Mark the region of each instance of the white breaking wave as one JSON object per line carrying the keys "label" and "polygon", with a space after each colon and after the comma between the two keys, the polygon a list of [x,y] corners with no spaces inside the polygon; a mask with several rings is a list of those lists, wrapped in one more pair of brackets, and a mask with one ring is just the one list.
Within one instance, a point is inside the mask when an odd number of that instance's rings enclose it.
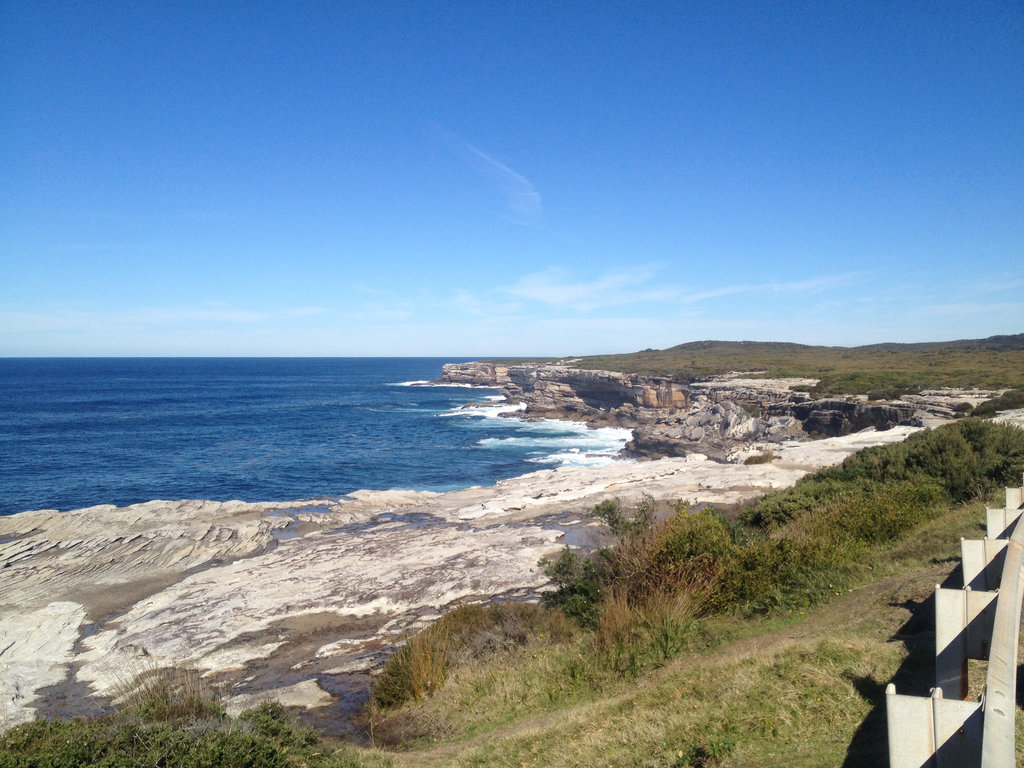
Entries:
{"label": "white breaking wave", "polygon": [[428,380],[414,380],[403,382],[390,382],[388,386],[415,387],[455,388],[474,389],[484,389],[493,390],[498,388],[494,386],[478,385],[459,383],[444,383]]}
{"label": "white breaking wave", "polygon": [[555,420],[525,421],[514,416],[526,409],[526,403],[510,404],[501,394],[485,397],[486,403],[457,408],[437,414],[441,417],[465,419],[468,426],[477,424],[482,428],[493,428],[493,419],[502,419],[515,434],[499,437],[487,437],[478,441],[477,446],[485,450],[507,451],[518,455],[527,462],[552,466],[591,466],[604,464],[619,460],[619,454],[632,436],[632,431],[626,428],[606,427],[593,429],[580,422]]}
{"label": "white breaking wave", "polygon": [[618,455],[632,435],[631,430],[611,427],[592,429],[581,423],[549,420],[534,422],[520,422],[517,428],[518,434],[506,437],[493,437],[480,440],[477,445],[487,450],[507,450],[522,454],[527,462],[558,466],[591,466],[609,463],[618,459]]}
{"label": "white breaking wave", "polygon": [[620,460],[616,453],[598,452],[585,452],[575,449],[566,451],[556,452],[543,457],[530,458],[526,461],[541,464],[553,464],[557,466],[597,466],[607,464],[613,461]]}
{"label": "white breaking wave", "polygon": [[526,403],[512,404],[507,403],[502,395],[484,398],[488,401],[494,402],[494,405],[475,405],[457,408],[437,414],[441,417],[456,417],[482,419],[500,418],[504,415],[523,411],[526,407]]}

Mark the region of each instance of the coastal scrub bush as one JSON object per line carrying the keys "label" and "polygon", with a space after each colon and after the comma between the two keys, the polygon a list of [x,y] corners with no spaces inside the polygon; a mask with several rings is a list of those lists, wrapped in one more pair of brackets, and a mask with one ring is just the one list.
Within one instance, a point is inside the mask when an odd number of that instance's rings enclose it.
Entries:
{"label": "coastal scrub bush", "polygon": [[693,513],[686,504],[677,504],[674,515],[644,532],[624,538],[616,548],[614,557],[616,582],[623,587],[633,604],[640,604],[650,595],[680,592],[702,592],[713,608],[719,598],[721,587],[735,567],[735,545],[729,524],[711,508]]}
{"label": "coastal scrub bush", "polygon": [[1000,396],[981,403],[971,411],[971,415],[977,417],[990,417],[996,415],[999,411],[1024,408],[1024,390],[1018,389],[1012,389],[1005,392]]}
{"label": "coastal scrub bush", "polygon": [[300,764],[312,768],[361,768],[365,764],[348,749],[335,750],[324,745],[313,729],[300,727],[278,703],[268,703],[242,714],[237,721],[222,714],[212,718],[182,720],[176,712],[167,720],[159,720],[155,710],[147,710],[148,720],[143,720],[129,708],[98,717],[57,720],[41,719],[18,726],[0,735],[0,768],[79,768],[83,766],[100,766],[104,768],[138,768],[142,766],[160,766],[164,768],[291,768]]}
{"label": "coastal scrub bush", "polygon": [[152,668],[119,685],[116,697],[123,711],[147,723],[166,721],[201,720],[222,720],[227,717],[223,707],[215,698],[214,692],[203,681],[198,671],[185,668]]}
{"label": "coastal scrub bush", "polygon": [[929,380],[925,375],[917,371],[870,370],[844,373],[835,373],[823,372],[817,385],[810,389],[812,396],[821,397],[858,393],[867,393],[869,400],[894,400],[904,395],[918,393],[927,388]]}
{"label": "coastal scrub bush", "polygon": [[574,632],[563,614],[537,604],[510,601],[488,605],[463,605],[444,615],[437,621],[414,635],[390,658],[374,681],[371,693],[372,705],[379,710],[394,709],[411,700],[418,703],[441,687],[453,668],[491,657],[500,652],[534,643],[550,644],[567,640]]}
{"label": "coastal scrub bush", "polygon": [[844,495],[849,496],[853,490],[849,482],[836,479],[826,479],[815,474],[801,477],[793,487],[759,498],[753,505],[745,508],[741,514],[742,521],[748,525],[767,529],[781,525],[813,508]]}
{"label": "coastal scrub bush", "polygon": [[259,706],[242,712],[238,717],[239,725],[254,735],[268,740],[282,747],[295,748],[304,748],[316,746],[320,739],[314,728],[299,726],[292,715],[279,702],[265,702]]}
{"label": "coastal scrub bush", "polygon": [[166,768],[291,768],[300,764],[312,768],[361,768],[366,764],[352,750],[327,747],[313,728],[301,726],[281,704],[272,701],[243,712],[236,720],[230,717],[196,670],[181,668],[155,668],[146,670],[118,686],[114,709],[100,716],[69,719],[39,719],[0,733],[0,768],[78,768],[85,765],[106,768],[138,768],[145,765]]}
{"label": "coastal scrub bush", "polygon": [[878,485],[889,483],[938,484],[944,497],[933,500],[937,505],[962,502],[987,495],[994,489],[1019,482],[1024,466],[1024,430],[983,420],[962,420],[936,429],[919,432],[901,443],[868,448],[850,456],[839,466],[825,469],[803,478],[792,487],[762,498],[742,512],[741,519],[749,525],[771,530],[819,507],[841,501],[848,503],[867,498],[879,492]]}
{"label": "coastal scrub bush", "polygon": [[986,495],[996,488],[1018,483],[1024,470],[1024,430],[1012,426],[981,420],[962,420],[936,429],[919,432],[900,443],[863,450],[847,458],[840,466],[822,471],[821,476],[843,479],[866,479],[872,481],[918,481],[924,478],[933,478],[941,484],[952,501],[959,503]]}
{"label": "coastal scrub bush", "polygon": [[710,508],[694,513],[682,502],[674,504],[674,514],[663,520],[655,520],[653,498],[643,497],[632,515],[625,515],[618,502],[604,502],[593,509],[593,514],[607,521],[615,537],[615,544],[584,555],[565,548],[555,560],[541,563],[557,588],[543,596],[546,604],[559,609],[585,627],[594,630],[595,650],[603,656],[608,666],[619,674],[633,675],[652,665],[661,665],[683,648],[695,620],[720,608],[719,604],[728,592],[722,585],[735,581],[736,547],[733,526]]}
{"label": "coastal scrub bush", "polygon": [[137,720],[112,718],[76,718],[68,721],[40,720],[19,726],[0,737],[0,766],[45,766],[49,768],[78,768],[82,766],[102,766],[112,768],[156,765],[177,768],[205,768],[215,766],[223,768],[287,768],[289,762],[275,743],[236,729],[223,730],[186,728],[174,723],[143,723]]}
{"label": "coastal scrub bush", "polygon": [[907,532],[927,521],[948,507],[948,499],[942,487],[934,480],[927,478],[913,481],[904,480],[879,484],[866,493],[855,498],[836,501],[814,510],[799,521],[799,525],[817,540],[830,540],[845,546],[885,544],[898,540]]}
{"label": "coastal scrub bush", "polygon": [[634,514],[628,515],[624,512],[619,499],[607,499],[601,502],[590,510],[591,514],[605,521],[614,536],[620,539],[631,534],[641,533],[650,529],[654,521],[654,498],[645,493],[636,504]]}
{"label": "coastal scrub bush", "polygon": [[601,548],[589,554],[581,554],[565,547],[554,561],[542,559],[540,565],[556,588],[542,595],[543,605],[558,609],[568,617],[578,622],[582,627],[592,629],[597,625],[600,604],[605,594],[605,587],[613,578],[609,570],[611,548]]}
{"label": "coastal scrub bush", "polygon": [[555,560],[543,563],[556,588],[545,596],[545,602],[598,632],[598,648],[615,648],[617,668],[635,669],[641,646],[651,640],[651,612],[685,594],[690,618],[739,609],[758,613],[777,607],[807,606],[823,598],[856,575],[864,554],[871,548],[890,545],[952,506],[987,494],[997,486],[1018,483],[1024,466],[1024,430],[980,420],[963,420],[937,429],[917,433],[905,442],[867,449],[847,458],[844,463],[803,478],[794,487],[765,497],[741,512],[739,522],[730,521],[711,509],[692,511],[684,504],[675,504],[675,514],[664,520],[654,521],[649,500],[637,514],[628,517],[617,503],[604,503],[592,511],[607,522],[616,536],[614,545],[585,555],[566,549]]}
{"label": "coastal scrub bush", "polygon": [[619,579],[622,568],[628,565],[629,553],[644,549],[641,544],[655,527],[654,498],[645,494],[637,503],[633,515],[626,515],[618,499],[607,499],[592,508],[589,512],[605,522],[615,538],[615,547],[601,547],[590,553],[582,554],[565,547],[554,560],[542,559],[539,564],[557,589],[541,595],[544,605],[558,609],[585,628],[596,629],[601,603],[606,595],[606,587]]}

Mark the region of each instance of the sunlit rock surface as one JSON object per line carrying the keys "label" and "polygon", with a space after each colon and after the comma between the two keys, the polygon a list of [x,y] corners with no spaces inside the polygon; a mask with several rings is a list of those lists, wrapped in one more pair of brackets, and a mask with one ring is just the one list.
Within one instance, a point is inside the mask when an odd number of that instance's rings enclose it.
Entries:
{"label": "sunlit rock surface", "polygon": [[794,482],[813,468],[834,463],[864,446],[905,439],[914,429],[902,427],[826,440],[772,444],[776,461],[764,464],[720,463],[700,456],[543,470],[488,486],[441,494],[398,491],[361,491],[343,499],[274,503],[156,501],[123,508],[98,507],[66,513],[28,512],[0,519],[0,722],[6,727],[50,710],[59,690],[64,714],[75,704],[108,695],[134,674],[166,666],[194,666],[238,702],[278,696],[293,704],[303,701],[328,720],[350,712],[366,694],[367,673],[409,632],[461,602],[534,597],[547,585],[537,560],[567,544],[593,543],[599,527],[586,512],[602,499],[616,497],[628,505],[645,494],[697,503],[734,504]]}
{"label": "sunlit rock surface", "polygon": [[819,380],[810,378],[758,378],[750,373],[736,372],[692,381],[577,368],[567,364],[525,364],[509,366],[483,362],[444,365],[441,382],[499,387],[507,400],[524,406],[517,415],[524,418],[558,418],[580,420],[593,425],[614,425],[632,429],[632,438],[624,449],[629,455],[642,458],[681,457],[694,452],[721,459],[753,442],[780,443],[798,436],[833,437],[846,435],[868,428],[887,429],[898,425],[931,426],[954,418],[958,404],[974,404],[994,394],[980,391],[935,390],[891,401],[869,402],[864,396],[814,399],[810,392]]}

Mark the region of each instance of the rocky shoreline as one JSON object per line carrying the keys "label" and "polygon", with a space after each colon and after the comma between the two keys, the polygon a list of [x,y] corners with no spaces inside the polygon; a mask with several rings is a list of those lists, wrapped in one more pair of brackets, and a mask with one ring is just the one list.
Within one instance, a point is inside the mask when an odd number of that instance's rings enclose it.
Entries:
{"label": "rocky shoreline", "polygon": [[954,418],[958,407],[973,406],[994,396],[995,392],[979,390],[953,390],[931,391],[893,401],[870,402],[864,397],[814,399],[810,393],[817,380],[805,378],[765,379],[741,372],[691,381],[576,368],[563,364],[538,364],[508,365],[486,362],[445,364],[439,383],[497,387],[509,402],[526,406],[515,415],[519,418],[536,419],[549,418],[579,420],[594,426],[615,426],[631,428],[634,435],[624,450],[629,457],[650,459],[699,453],[726,461],[755,444],[772,445],[786,440],[842,436],[870,428],[885,430],[897,426],[931,426]]}
{"label": "rocky shoreline", "polygon": [[[863,447],[905,439],[921,424],[888,424],[905,413],[898,408],[879,424],[890,428],[855,431],[863,414],[847,402],[826,420],[821,404],[800,415],[811,401],[790,388],[807,380],[769,381],[735,377],[687,383],[557,367],[445,366],[445,382],[498,386],[509,400],[526,403],[526,418],[568,418],[634,428],[631,453],[651,460],[543,470],[497,483],[448,493],[361,491],[342,498],[278,502],[154,501],[122,508],[103,506],[63,513],[43,510],[0,518],[0,729],[42,714],[90,714],[132,675],[162,667],[193,666],[222,689],[230,707],[239,708],[263,697],[306,708],[319,723],[343,729],[366,696],[370,673],[406,635],[461,602],[535,598],[547,585],[537,560],[568,545],[592,545],[603,531],[587,513],[600,500],[614,497],[630,504],[645,495],[700,504],[734,505],[795,482],[807,472],[837,462]],[[939,419],[951,395],[935,402],[914,404],[910,420]],[[808,441],[807,424],[827,423],[845,435]],[[742,459],[771,449],[773,460],[748,466]]]}

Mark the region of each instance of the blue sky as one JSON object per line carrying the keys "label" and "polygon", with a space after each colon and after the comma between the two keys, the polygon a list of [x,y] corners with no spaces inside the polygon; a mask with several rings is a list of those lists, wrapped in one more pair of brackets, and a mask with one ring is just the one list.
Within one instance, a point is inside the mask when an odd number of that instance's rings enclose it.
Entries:
{"label": "blue sky", "polygon": [[1024,329],[1024,2],[357,2],[138,2],[0,0],[0,355],[571,355],[659,348],[701,339],[768,340],[841,345],[981,337]]}

